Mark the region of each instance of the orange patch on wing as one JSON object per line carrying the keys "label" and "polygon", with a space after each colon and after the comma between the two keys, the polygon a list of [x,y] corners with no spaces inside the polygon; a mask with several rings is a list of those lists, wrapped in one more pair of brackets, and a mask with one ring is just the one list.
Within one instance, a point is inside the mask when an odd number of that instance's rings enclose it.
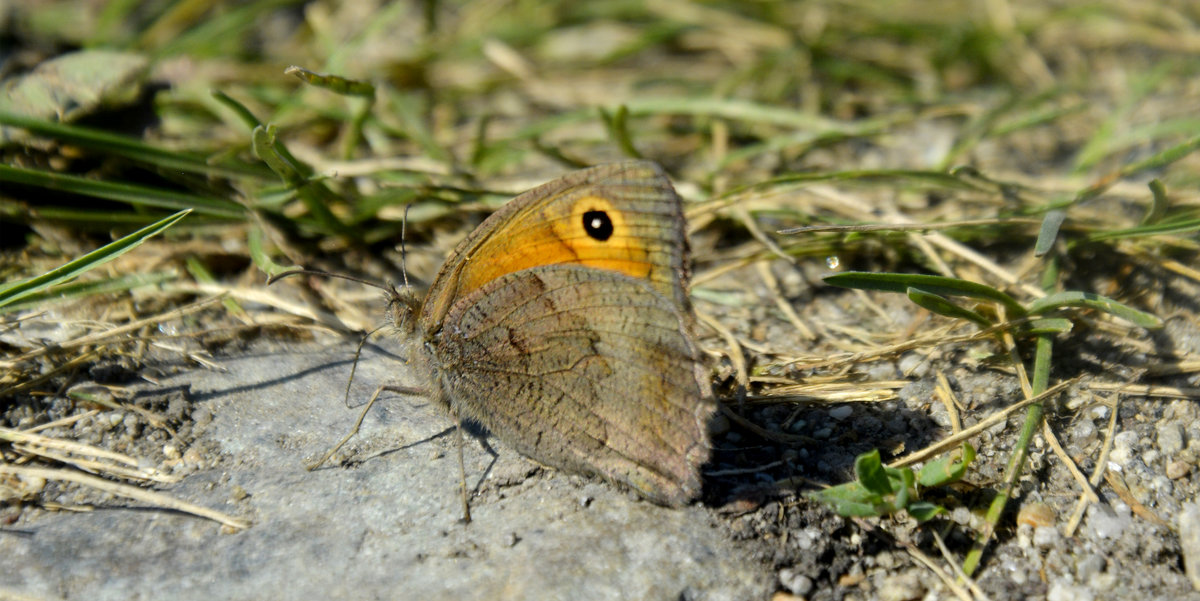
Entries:
{"label": "orange patch on wing", "polygon": [[[596,196],[584,196],[572,203],[570,214],[548,215],[538,213],[537,219],[520,225],[520,235],[504,238],[501,232],[486,245],[486,255],[468,257],[459,276],[456,295],[465,295],[504,275],[534,267],[557,264],[576,264],[623,273],[636,278],[649,278],[653,265],[645,239],[632,235],[627,217],[607,200]],[[585,228],[585,213],[602,212],[612,223],[612,235],[605,240],[599,240],[589,235]]]}

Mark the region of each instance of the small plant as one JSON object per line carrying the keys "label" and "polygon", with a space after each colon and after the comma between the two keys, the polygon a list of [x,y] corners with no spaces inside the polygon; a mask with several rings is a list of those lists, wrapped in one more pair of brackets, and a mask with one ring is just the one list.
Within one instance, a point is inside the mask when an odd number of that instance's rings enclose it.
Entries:
{"label": "small plant", "polygon": [[[1109,313],[1144,328],[1153,329],[1162,327],[1161,319],[1098,294],[1076,291],[1066,291],[1050,294],[1025,305],[1002,291],[979,283],[941,276],[892,273],[846,272],[825,277],[827,283],[843,287],[904,293],[916,304],[932,312],[958,319],[965,319],[985,328],[995,328],[1002,345],[1012,353],[1026,397],[1033,398],[1047,390],[1054,334],[1069,332],[1073,324],[1062,312],[1078,308],[1089,308]],[[904,509],[921,522],[939,513],[936,506],[919,501],[914,483],[925,485],[922,477],[930,465],[915,477],[910,470],[882,467],[877,450],[856,459],[857,481],[818,493],[813,496],[831,505],[842,515],[881,515]],[[986,516],[988,527],[977,536],[976,543],[964,561],[963,570],[968,576],[973,573],[1023,470],[1029,443],[1043,419],[1043,403],[1035,402],[1029,405],[1021,433],[1007,466],[1005,479]],[[1014,336],[1034,337],[1036,343],[1032,381],[1026,379],[1022,361],[1013,343]],[[929,474],[933,481],[948,482],[961,477],[974,453],[964,447],[962,463],[948,470],[944,461]],[[956,304],[949,297],[961,297],[994,303],[992,311]]]}
{"label": "small plant", "polygon": [[961,451],[961,459],[955,462],[953,457],[944,457],[928,463],[915,474],[911,468],[891,468],[883,465],[879,451],[874,450],[857,457],[855,463],[856,480],[809,494],[810,497],[829,505],[841,515],[849,517],[875,517],[887,515],[903,510],[919,522],[924,522],[944,512],[944,507],[920,499],[921,489],[942,486],[959,480],[966,472],[968,465],[975,459],[975,450],[970,444],[964,444]]}

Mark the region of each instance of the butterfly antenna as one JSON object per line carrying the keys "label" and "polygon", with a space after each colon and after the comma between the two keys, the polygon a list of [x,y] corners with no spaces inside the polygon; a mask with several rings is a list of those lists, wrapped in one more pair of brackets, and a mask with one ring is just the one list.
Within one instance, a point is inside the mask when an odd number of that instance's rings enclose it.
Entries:
{"label": "butterfly antenna", "polygon": [[380,326],[363,335],[356,349],[351,371],[346,385],[344,397],[344,405],[348,408],[350,405],[349,400],[352,383],[361,357],[362,350],[370,337],[386,326]]}
{"label": "butterfly antenna", "polygon": [[270,285],[280,280],[291,276],[304,274],[344,279],[380,289],[386,292],[388,291],[388,287],[375,282],[354,276],[304,268],[297,268],[281,272],[269,277],[266,283]]}

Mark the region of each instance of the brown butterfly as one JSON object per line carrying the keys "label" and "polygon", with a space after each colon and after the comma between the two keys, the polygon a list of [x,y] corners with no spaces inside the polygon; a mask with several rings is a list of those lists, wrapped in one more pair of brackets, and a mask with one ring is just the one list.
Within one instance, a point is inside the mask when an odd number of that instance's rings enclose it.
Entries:
{"label": "brown butterfly", "polygon": [[676,507],[696,499],[702,489],[699,468],[710,456],[707,422],[715,409],[708,372],[693,333],[695,318],[688,296],[689,257],[681,202],[659,165],[637,160],[578,171],[523,193],[489,217],[451,252],[422,303],[406,291],[394,292],[388,313],[405,336],[418,336],[411,359],[418,372],[428,377],[428,395],[458,417],[476,420],[501,440],[535,461],[570,472],[596,475],[628,485],[647,500]]}

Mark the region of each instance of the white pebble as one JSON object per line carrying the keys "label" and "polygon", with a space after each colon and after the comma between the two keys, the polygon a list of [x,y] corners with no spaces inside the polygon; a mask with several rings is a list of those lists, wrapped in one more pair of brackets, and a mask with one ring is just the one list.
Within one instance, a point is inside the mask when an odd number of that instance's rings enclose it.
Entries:
{"label": "white pebble", "polygon": [[854,410],[848,405],[844,405],[827,410],[828,415],[832,418],[839,421],[843,420],[851,416]]}

